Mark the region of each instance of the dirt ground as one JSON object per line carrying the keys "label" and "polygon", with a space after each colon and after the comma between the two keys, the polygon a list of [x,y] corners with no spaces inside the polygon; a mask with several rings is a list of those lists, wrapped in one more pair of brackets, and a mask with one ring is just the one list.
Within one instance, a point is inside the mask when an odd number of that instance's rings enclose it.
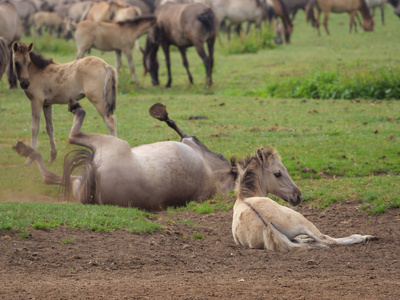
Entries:
{"label": "dirt ground", "polygon": [[[275,253],[264,250],[248,249],[235,245],[231,233],[231,211],[204,215],[187,212],[171,215],[166,212],[157,213],[164,229],[151,235],[136,235],[120,230],[111,233],[84,231],[79,229],[33,230],[30,238],[20,238],[18,232],[0,231],[0,299],[209,299],[214,298],[229,299],[400,299],[400,244],[399,237],[400,211],[396,209],[380,215],[370,216],[359,210],[356,203],[334,204],[322,211],[306,206],[295,208],[318,226],[322,232],[337,237],[358,233],[376,235],[380,240],[352,246],[337,246],[326,249],[301,250],[288,253]],[[193,233],[202,234],[203,239],[194,238]],[[191,220],[191,225],[184,224],[183,220]]]}

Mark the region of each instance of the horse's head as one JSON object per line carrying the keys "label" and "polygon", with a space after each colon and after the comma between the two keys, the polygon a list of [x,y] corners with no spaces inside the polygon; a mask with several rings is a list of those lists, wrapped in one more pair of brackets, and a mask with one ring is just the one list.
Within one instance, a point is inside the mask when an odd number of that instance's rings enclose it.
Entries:
{"label": "horse's head", "polygon": [[158,72],[159,66],[157,58],[157,53],[159,46],[157,39],[158,35],[158,27],[153,27],[150,31],[146,40],[146,44],[145,49],[141,52],[143,52],[143,56],[144,76],[149,72],[152,79],[152,84],[156,86],[159,85]]}
{"label": "horse's head", "polygon": [[237,163],[237,168],[238,178],[236,182],[236,192],[239,198],[257,197],[255,196],[265,197],[270,193],[277,196],[293,205],[297,205],[303,200],[301,192],[291,178],[287,170],[281,162],[280,156],[278,154],[275,149],[267,149],[259,148],[253,156],[245,158]]}
{"label": "horse's head", "polygon": [[372,17],[368,19],[364,19],[361,25],[363,27],[364,31],[369,32],[373,32],[374,30],[374,20]]}
{"label": "horse's head", "polygon": [[30,86],[29,73],[29,68],[31,64],[30,54],[33,50],[33,45],[32,43],[28,45],[19,42],[15,42],[12,46],[14,71],[16,76],[20,82],[21,89],[26,89]]}

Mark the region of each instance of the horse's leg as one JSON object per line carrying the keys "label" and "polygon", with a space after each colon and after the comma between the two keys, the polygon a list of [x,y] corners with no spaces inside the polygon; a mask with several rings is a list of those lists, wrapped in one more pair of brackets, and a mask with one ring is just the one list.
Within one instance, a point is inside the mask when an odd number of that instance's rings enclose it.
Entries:
{"label": "horse's leg", "polygon": [[78,49],[77,54],[75,58],[75,60],[83,58],[85,53],[88,49],[86,49],[82,47],[81,48],[78,44]]}
{"label": "horse's leg", "polygon": [[384,19],[384,15],[385,3],[382,3],[380,6],[381,13],[381,17],[382,25],[385,25]]}
{"label": "horse's leg", "polygon": [[51,157],[50,161],[52,162],[56,159],[57,155],[56,143],[55,143],[53,130],[52,115],[52,106],[50,105],[48,106],[43,106],[44,118],[45,116],[46,131],[48,135],[50,144],[51,152]]}
{"label": "horse's leg", "polygon": [[328,24],[329,16],[330,12],[328,11],[324,11],[324,24],[325,30],[328,36],[329,35],[330,35],[329,29],[328,28]]}
{"label": "horse's leg", "polygon": [[132,77],[136,84],[139,85],[139,81],[137,77],[135,72],[135,68],[132,56],[132,48],[131,48],[124,52],[127,58],[129,65]]}
{"label": "horse's leg", "polygon": [[212,83],[211,78],[210,65],[210,61],[206,54],[205,50],[204,49],[203,44],[196,44],[195,47],[198,54],[201,58],[205,67],[206,71],[206,86],[209,87],[210,87]]}
{"label": "horse's leg", "polygon": [[212,81],[212,74],[214,62],[214,58],[213,57],[214,53],[215,37],[211,39],[210,38],[207,42],[208,52],[208,60],[209,62],[208,66],[208,70],[206,70],[207,74],[208,82],[208,86],[211,86],[213,82]]}
{"label": "horse's leg", "polygon": [[357,25],[355,21],[355,15],[357,15],[357,11],[353,12],[350,12],[349,15],[350,19],[349,26],[349,33],[353,32],[352,31],[352,28],[354,24],[355,33],[356,32],[357,34]]}
{"label": "horse's leg", "polygon": [[[321,11],[318,9],[316,9],[316,23],[315,25],[317,29],[318,35],[319,36],[321,36],[320,29],[320,23]],[[309,9],[313,9],[312,7]]]}
{"label": "horse's leg", "polygon": [[227,36],[229,42],[231,37],[230,36],[232,24],[231,20],[229,24],[227,27]]}
{"label": "horse's leg", "polygon": [[[31,112],[32,116],[31,131],[31,146],[34,151],[38,150],[37,149],[38,141],[37,143],[39,130],[42,103],[38,101],[35,101],[35,99],[31,99]],[[28,156],[27,162],[26,160],[25,165],[30,165],[32,161]]]}
{"label": "horse's leg", "polygon": [[167,83],[165,87],[168,88],[170,88],[172,81],[171,72],[170,59],[169,48],[169,44],[164,43],[163,42],[162,47],[165,57],[166,63],[168,75],[168,79]]}
{"label": "horse's leg", "polygon": [[184,67],[185,66],[190,83],[193,84],[193,79],[191,74],[189,70],[189,67],[186,55],[186,48],[182,47],[178,47],[179,50],[181,54],[183,62]]}
{"label": "horse's leg", "polygon": [[116,62],[116,70],[118,74],[119,74],[121,66],[121,52],[120,50],[116,50],[115,52]]}

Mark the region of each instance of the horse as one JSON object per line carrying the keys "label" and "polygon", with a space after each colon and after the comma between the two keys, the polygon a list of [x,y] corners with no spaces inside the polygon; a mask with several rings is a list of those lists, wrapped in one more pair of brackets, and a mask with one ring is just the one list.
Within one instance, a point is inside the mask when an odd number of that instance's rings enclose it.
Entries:
{"label": "horse", "polygon": [[[114,136],[117,136],[116,119],[114,112],[116,106],[117,84],[117,76],[113,68],[100,58],[94,57],[89,57],[68,63],[62,64],[55,63],[52,59],[44,59],[41,55],[34,52],[32,43],[28,45],[21,43],[15,42],[12,46],[13,55],[12,59],[16,74],[22,88],[30,101],[31,105],[32,118],[31,133],[31,146],[35,151],[37,148],[39,127],[41,114],[40,110],[43,109],[45,120],[47,133],[49,138],[51,151],[51,161],[56,160],[57,152],[53,133],[52,110],[52,104],[67,104],[69,99],[73,99],[80,100],[86,96],[90,102],[94,105],[104,121],[110,134]],[[26,164],[32,163],[29,159]]]}
{"label": "horse", "polygon": [[32,1],[28,0],[13,0],[10,2],[14,5],[21,20],[23,25],[23,29],[26,36],[30,36],[30,27],[32,24],[33,20],[33,16],[37,11],[35,4]]}
{"label": "horse", "polygon": [[237,199],[234,205],[233,211],[232,232],[235,243],[239,245],[251,248],[265,249],[273,251],[288,251],[299,248],[309,248],[313,247],[322,248],[331,245],[347,245],[365,242],[376,238],[370,235],[353,235],[343,238],[333,238],[320,232],[316,226],[299,213],[288,207],[281,205],[266,196],[271,193],[294,205],[299,204],[302,199],[301,192],[290,177],[286,169],[281,162],[279,155],[274,148],[268,149],[258,149],[255,154],[237,162],[236,166],[237,176],[235,188]]}
{"label": "horse", "polygon": [[101,1],[97,2],[93,2],[93,3],[83,14],[83,19],[81,20],[85,20],[97,22],[111,22],[113,19],[115,14],[119,9],[123,8],[128,7],[128,4],[124,4],[119,2],[113,1],[107,2],[109,1]]}
{"label": "horse", "polygon": [[33,17],[33,21],[36,35],[41,35],[42,33],[42,27],[46,26],[46,31],[50,33],[51,34],[53,34],[53,30],[56,34],[56,37],[59,38],[63,30],[63,18],[56,12],[49,12],[41,11],[36,13],[35,13]]}
{"label": "horse", "polygon": [[1,80],[3,75],[8,64],[9,64],[10,54],[7,44],[7,41],[0,37],[0,82]]}
{"label": "horse", "polygon": [[[41,155],[31,148],[19,141],[15,148],[18,154],[36,161],[45,183],[64,186],[67,196],[71,190],[73,196],[83,204],[94,204],[113,205],[125,207],[135,207],[148,210],[160,210],[170,206],[180,206],[191,200],[202,201],[208,199],[215,194],[221,194],[233,189],[234,175],[231,170],[231,164],[221,155],[217,155],[211,151],[195,137],[187,135],[169,118],[164,105],[158,103],[150,109],[151,115],[166,122],[182,136],[181,142],[167,141],[141,145],[131,148],[127,141],[107,135],[85,133],[80,130],[85,116],[85,112],[77,101],[70,99],[69,104],[69,110],[74,114],[74,121],[68,137],[69,143],[83,147],[68,153],[65,158],[63,176],[57,175],[47,170]],[[84,166],[80,176],[71,176],[72,171],[78,166]]]}
{"label": "horse", "polygon": [[[165,56],[168,73],[168,79],[166,87],[169,88],[172,82],[169,49],[170,45],[175,45],[179,50],[191,84],[193,84],[193,79],[191,74],[186,56],[186,48],[194,46],[198,54],[202,60],[206,70],[206,81],[205,85],[209,88],[212,84],[212,72],[214,61],[213,57],[215,40],[218,34],[218,22],[211,8],[204,4],[200,3],[188,4],[167,3],[160,7],[156,13],[156,24],[149,33],[146,42],[146,46],[143,55],[143,62],[145,69],[145,74],[150,73],[153,85],[159,85],[157,53],[160,44]],[[203,44],[207,42],[208,50],[208,55],[206,54]]]}
{"label": "horse", "polygon": [[[23,28],[22,23],[18,15],[16,8],[10,3],[6,2],[4,3],[0,3],[0,37],[4,38],[9,48],[12,44],[12,43],[19,40],[21,36]],[[17,88],[17,79],[15,76],[11,59],[9,59],[9,65],[7,69],[7,75],[10,89]],[[11,57],[11,49],[9,49],[9,54]]]}
{"label": "horse", "polygon": [[363,21],[361,25],[365,31],[370,32],[374,30],[374,21],[365,0],[315,0],[310,6],[306,15],[310,15],[316,5],[317,7],[317,20],[316,25],[318,34],[320,37],[320,30],[319,30],[321,10],[323,11],[324,15],[324,26],[327,34],[330,34],[328,27],[328,21],[330,12],[336,13],[340,13],[347,12],[350,18],[349,27],[349,33],[351,33],[353,25],[355,26],[355,31],[357,31],[356,24],[354,18],[357,12],[360,11]]}
{"label": "horse", "polygon": [[135,72],[135,68],[132,57],[132,51],[134,43],[139,37],[148,32],[155,22],[155,18],[152,14],[146,16],[142,16],[130,21],[115,23],[84,21],[78,24],[75,33],[75,40],[78,49],[76,59],[79,59],[83,57],[86,51],[90,50],[92,47],[104,51],[115,51],[116,57],[116,68],[118,72],[121,66],[121,51],[126,55],[130,67],[131,75],[136,84],[140,84]]}
{"label": "horse", "polygon": [[374,17],[375,9],[375,8],[379,7],[381,12],[381,21],[383,26],[384,24],[384,15],[385,5],[387,1],[388,0],[366,0],[366,2],[369,8],[372,9],[372,14]]}

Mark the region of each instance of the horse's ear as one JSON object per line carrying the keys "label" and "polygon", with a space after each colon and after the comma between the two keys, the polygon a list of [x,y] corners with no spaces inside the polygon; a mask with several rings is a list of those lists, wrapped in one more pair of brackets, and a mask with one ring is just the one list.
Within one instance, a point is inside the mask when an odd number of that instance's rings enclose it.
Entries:
{"label": "horse's ear", "polygon": [[264,162],[264,158],[263,149],[262,147],[258,149],[257,148],[256,154],[258,159],[261,163]]}
{"label": "horse's ear", "polygon": [[29,53],[33,51],[33,43],[30,43],[28,47],[28,51]]}
{"label": "horse's ear", "polygon": [[17,52],[17,51],[19,47],[19,43],[18,42],[14,42],[12,45],[12,49],[13,53]]}

